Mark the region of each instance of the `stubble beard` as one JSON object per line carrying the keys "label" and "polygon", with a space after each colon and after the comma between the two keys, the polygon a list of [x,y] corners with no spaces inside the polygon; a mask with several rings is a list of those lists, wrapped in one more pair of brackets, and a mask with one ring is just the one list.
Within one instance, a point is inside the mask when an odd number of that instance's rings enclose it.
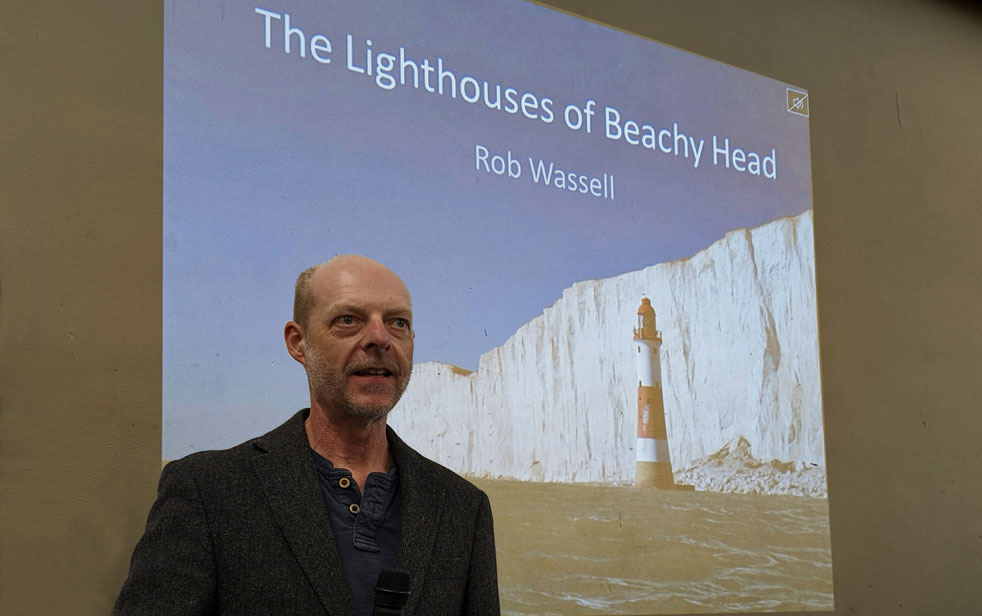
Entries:
{"label": "stubble beard", "polygon": [[[404,376],[395,363],[382,357],[362,359],[347,365],[341,373],[325,365],[318,350],[308,345],[306,351],[306,370],[311,391],[320,405],[328,409],[335,408],[341,412],[342,417],[357,420],[366,424],[384,419],[401,398],[408,384],[411,374],[411,367]],[[358,401],[348,387],[348,378],[356,371],[381,365],[394,374],[395,389],[388,403],[371,403]],[[380,393],[388,386],[380,384],[363,387],[369,393]]]}

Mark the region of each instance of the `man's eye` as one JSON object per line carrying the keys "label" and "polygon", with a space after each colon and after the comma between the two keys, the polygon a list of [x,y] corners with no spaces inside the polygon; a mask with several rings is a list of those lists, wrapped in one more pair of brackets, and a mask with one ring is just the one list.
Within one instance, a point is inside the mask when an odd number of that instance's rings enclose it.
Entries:
{"label": "man's eye", "polygon": [[401,329],[405,329],[409,327],[409,320],[401,318],[396,318],[393,322],[396,327]]}
{"label": "man's eye", "polygon": [[344,325],[351,325],[355,323],[355,318],[350,315],[345,315],[338,318],[337,323]]}

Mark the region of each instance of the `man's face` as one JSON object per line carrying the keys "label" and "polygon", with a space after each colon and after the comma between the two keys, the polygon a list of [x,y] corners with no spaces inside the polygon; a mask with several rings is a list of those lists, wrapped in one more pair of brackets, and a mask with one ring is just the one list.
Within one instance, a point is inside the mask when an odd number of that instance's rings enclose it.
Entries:
{"label": "man's face", "polygon": [[403,282],[384,266],[366,259],[352,259],[321,266],[310,280],[315,301],[308,316],[304,344],[304,362],[313,396],[327,411],[340,413],[340,417],[372,421],[384,418],[399,400],[408,383],[412,369],[413,341],[411,299]]}

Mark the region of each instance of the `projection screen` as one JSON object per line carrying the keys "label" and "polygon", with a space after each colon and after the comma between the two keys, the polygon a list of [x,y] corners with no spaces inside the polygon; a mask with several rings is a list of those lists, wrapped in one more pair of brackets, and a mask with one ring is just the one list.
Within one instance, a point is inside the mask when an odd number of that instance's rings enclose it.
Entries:
{"label": "projection screen", "polygon": [[163,459],[172,460],[200,450],[229,447],[272,429],[309,402],[305,372],[284,352],[283,324],[291,318],[294,280],[302,270],[340,254],[364,254],[393,268],[413,291],[416,343],[412,381],[388,422],[418,451],[476,482],[493,500],[503,612],[510,614],[611,614],[832,610],[833,601],[816,309],[807,90],[524,1],[352,2],[280,0],[262,3],[176,2],[165,4],[164,117]]}

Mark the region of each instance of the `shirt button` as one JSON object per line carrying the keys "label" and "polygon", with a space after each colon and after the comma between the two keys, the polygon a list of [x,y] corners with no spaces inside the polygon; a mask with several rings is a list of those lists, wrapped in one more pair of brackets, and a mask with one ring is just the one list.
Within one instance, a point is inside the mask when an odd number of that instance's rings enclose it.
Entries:
{"label": "shirt button", "polygon": [[351,482],[349,478],[345,477],[341,477],[339,481],[339,485],[340,487],[345,489],[349,487]]}
{"label": "shirt button", "polygon": [[353,514],[358,514],[360,510],[360,506],[356,503],[352,503],[349,507],[349,511]]}

